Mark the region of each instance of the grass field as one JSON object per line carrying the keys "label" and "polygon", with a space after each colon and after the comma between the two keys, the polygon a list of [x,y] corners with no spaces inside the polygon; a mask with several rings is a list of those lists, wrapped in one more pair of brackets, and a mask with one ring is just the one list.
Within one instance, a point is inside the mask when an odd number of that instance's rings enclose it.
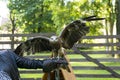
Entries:
{"label": "grass field", "polygon": [[[74,70],[74,73],[77,74],[111,74],[105,70]],[[97,66],[97,65],[91,62],[70,62],[72,66]],[[116,78],[89,78],[85,77],[85,78],[80,77],[82,78],[77,78],[77,80],[120,80],[120,79]],[[43,74],[21,74],[21,78],[38,78],[42,77]],[[104,62],[102,63],[108,66],[120,66],[120,62]],[[92,56],[90,57],[97,58],[107,58],[108,56],[109,55],[101,54],[98,55],[97,53],[96,55],[94,54],[89,56]],[[84,57],[78,54],[74,54],[76,55],[67,55],[70,59],[75,58],[84,58]],[[118,70],[117,71],[120,75],[120,70]],[[49,56],[48,53],[47,55]]]}

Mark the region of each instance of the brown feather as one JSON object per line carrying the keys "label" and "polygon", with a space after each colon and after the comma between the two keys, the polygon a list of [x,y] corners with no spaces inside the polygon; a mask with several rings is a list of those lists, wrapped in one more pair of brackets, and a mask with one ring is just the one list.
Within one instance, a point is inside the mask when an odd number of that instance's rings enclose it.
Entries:
{"label": "brown feather", "polygon": [[28,40],[22,43],[16,48],[14,52],[17,54],[22,56],[24,53],[25,52],[32,52],[32,54],[37,53],[35,52],[47,51],[51,51],[52,49],[49,39],[49,38],[41,36],[37,37],[36,37]]}
{"label": "brown feather", "polygon": [[62,32],[60,36],[60,37],[62,41],[62,47],[67,48],[65,49],[69,49],[72,48],[75,43],[80,39],[83,37],[81,36],[85,36],[89,31],[89,27],[86,26],[85,23],[82,23],[81,20],[78,20],[74,21],[66,26],[65,28]]}

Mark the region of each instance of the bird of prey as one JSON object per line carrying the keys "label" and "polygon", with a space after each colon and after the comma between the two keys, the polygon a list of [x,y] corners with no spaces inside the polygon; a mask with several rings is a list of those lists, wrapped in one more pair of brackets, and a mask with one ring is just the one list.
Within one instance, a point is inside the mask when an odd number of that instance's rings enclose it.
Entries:
{"label": "bird of prey", "polygon": [[19,55],[21,56],[26,52],[30,52],[34,54],[34,53],[44,51],[52,51],[53,53],[53,57],[62,56],[61,53],[63,53],[63,48],[66,49],[71,49],[75,43],[79,40],[89,32],[89,27],[86,26],[86,22],[91,21],[102,20],[105,18],[98,18],[95,16],[90,16],[88,17],[82,18],[78,20],[73,21],[66,26],[63,30],[60,35],[56,37],[57,36],[54,36],[50,38],[44,36],[40,36],[29,39],[19,45],[18,46],[15,50],[14,52]]}

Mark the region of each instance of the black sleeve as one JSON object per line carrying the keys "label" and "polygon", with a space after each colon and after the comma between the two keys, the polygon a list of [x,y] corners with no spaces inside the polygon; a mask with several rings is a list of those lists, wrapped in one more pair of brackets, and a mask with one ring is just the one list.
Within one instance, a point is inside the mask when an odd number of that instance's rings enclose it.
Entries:
{"label": "black sleeve", "polygon": [[33,60],[20,56],[19,56],[15,54],[16,62],[18,67],[21,68],[32,69],[43,68],[43,60]]}

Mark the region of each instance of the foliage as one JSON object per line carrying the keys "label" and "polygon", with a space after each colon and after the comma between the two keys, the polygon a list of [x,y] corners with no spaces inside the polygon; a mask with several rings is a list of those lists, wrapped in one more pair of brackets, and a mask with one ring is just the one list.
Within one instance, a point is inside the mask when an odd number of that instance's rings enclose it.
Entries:
{"label": "foliage", "polygon": [[9,32],[11,31],[11,25],[9,21],[4,24],[0,26],[0,29],[5,30]]}
{"label": "foliage", "polygon": [[20,27],[25,30],[24,31],[24,32],[28,32],[33,33],[40,32],[46,28],[50,28],[48,27],[53,26],[53,23],[51,19],[51,11],[48,10],[50,9],[46,9],[50,6],[46,4],[44,4],[44,0],[9,0],[10,2],[8,5],[9,9],[13,11],[17,18],[16,20],[19,22],[17,23],[19,27]]}
{"label": "foliage", "polygon": [[[9,0],[9,5],[8,3],[9,9],[14,13],[12,14],[16,17],[16,21],[17,27],[19,27],[26,32],[32,33],[41,32],[49,32],[47,31],[56,32],[58,35],[64,27],[65,26],[69,23],[74,20],[79,19],[82,17],[93,15],[96,15],[100,17],[109,17],[109,11],[111,6],[108,6],[108,2],[110,1],[100,0],[73,0],[75,1],[67,0]],[[93,35],[93,34],[97,35],[102,34],[100,29],[103,28],[103,23],[99,21],[97,21],[93,22],[87,23],[88,26],[90,26],[90,31],[89,35]]]}

